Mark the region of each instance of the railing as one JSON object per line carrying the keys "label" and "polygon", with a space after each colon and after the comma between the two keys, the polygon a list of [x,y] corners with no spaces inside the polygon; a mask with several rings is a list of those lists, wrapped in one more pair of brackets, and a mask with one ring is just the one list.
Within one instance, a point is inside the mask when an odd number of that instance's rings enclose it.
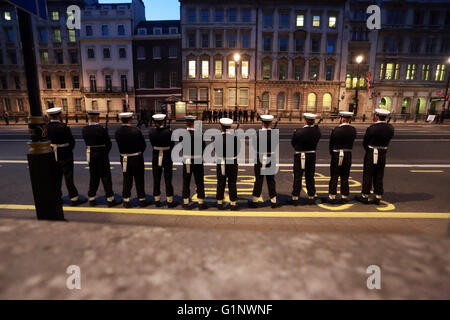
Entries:
{"label": "railing", "polygon": [[83,87],[82,90],[83,93],[134,93],[134,89],[133,87],[129,87],[125,88],[120,86],[113,86],[111,87],[98,87],[94,88],[88,87]]}

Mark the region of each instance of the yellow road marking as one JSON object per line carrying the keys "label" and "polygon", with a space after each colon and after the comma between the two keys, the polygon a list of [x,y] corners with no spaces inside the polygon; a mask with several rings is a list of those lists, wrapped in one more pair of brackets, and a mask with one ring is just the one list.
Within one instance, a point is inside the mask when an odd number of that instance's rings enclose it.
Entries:
{"label": "yellow road marking", "polygon": [[[437,213],[415,212],[354,212],[348,211],[336,213],[331,212],[313,211],[309,212],[305,211],[242,211],[235,212],[229,211],[202,211],[180,210],[157,209],[121,208],[108,208],[100,207],[96,208],[88,207],[64,207],[64,211],[79,212],[106,213],[140,214],[149,215],[165,215],[172,216],[176,215],[183,216],[202,216],[225,217],[255,217],[278,218],[391,218],[402,219],[406,218],[411,219],[450,219],[450,213]],[[7,210],[28,210],[35,211],[34,205],[20,205],[10,204],[8,205],[0,205],[0,209]]]}
{"label": "yellow road marking", "polygon": [[441,170],[410,170],[410,172],[415,173],[442,173],[445,171]]}
{"label": "yellow road marking", "polygon": [[363,172],[363,170],[353,169],[351,170],[349,171],[351,172]]}

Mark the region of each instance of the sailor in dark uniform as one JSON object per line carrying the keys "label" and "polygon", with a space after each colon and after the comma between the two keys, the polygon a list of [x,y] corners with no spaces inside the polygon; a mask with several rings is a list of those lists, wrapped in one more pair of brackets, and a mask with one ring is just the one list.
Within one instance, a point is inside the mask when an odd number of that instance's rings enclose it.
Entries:
{"label": "sailor in dark uniform", "polygon": [[[217,206],[220,211],[226,209],[223,203],[226,184],[228,179],[228,186],[231,210],[235,211],[240,209],[237,204],[237,181],[238,169],[237,156],[239,153],[239,149],[237,137],[231,127],[233,120],[229,118],[222,118],[220,121],[222,133],[222,146],[216,146],[217,165],[216,169],[217,179],[217,190],[216,194]],[[227,150],[227,146],[234,148],[231,150]]]}
{"label": "sailor in dark uniform", "polygon": [[295,150],[294,163],[294,179],[292,195],[292,203],[297,206],[302,186],[302,177],[304,172],[308,196],[308,204],[313,205],[315,202],[316,192],[314,174],[315,176],[316,155],[316,151],[318,143],[321,137],[321,133],[318,125],[313,124],[318,115],[310,113],[304,113],[305,124],[304,127],[296,130],[292,136],[291,143]]}
{"label": "sailor in dark uniform", "polygon": [[374,203],[379,205],[384,192],[383,187],[383,182],[384,170],[386,162],[386,155],[389,144],[394,135],[394,130],[393,126],[387,123],[386,120],[390,113],[388,110],[382,109],[376,109],[376,123],[372,125],[367,129],[364,137],[363,144],[365,151],[362,191],[361,195],[357,196],[356,200],[365,204],[369,203],[369,196],[373,184],[375,196]]}
{"label": "sailor in dark uniform", "polygon": [[133,113],[131,112],[120,113],[119,116],[122,122],[122,126],[115,132],[115,138],[118,145],[123,174],[123,205],[126,209],[131,207],[130,203],[131,191],[134,179],[140,207],[146,207],[149,203],[146,199],[144,176],[145,176],[145,167],[143,154],[146,148],[146,144],[145,139],[140,129],[132,126],[132,121]]}
{"label": "sailor in dark uniform", "polygon": [[[262,129],[260,129],[257,138],[257,161],[254,167],[255,177],[254,189],[252,194],[253,198],[249,203],[250,208],[256,208],[258,200],[260,197],[262,192],[264,177],[266,177],[267,185],[272,208],[276,208],[280,206],[277,203],[277,197],[275,175],[262,175],[260,171],[264,168],[277,165],[276,164],[274,153],[271,143],[271,127],[274,117],[271,115],[261,115],[262,125]],[[264,151],[260,149],[260,140],[262,135],[267,133],[267,145]]]}
{"label": "sailor in dark uniform", "polygon": [[[183,208],[186,210],[190,210],[189,201],[190,203],[190,184],[192,175],[194,175],[194,180],[195,180],[198,204],[199,210],[204,210],[208,208],[204,202],[205,198],[204,175],[203,152],[205,145],[202,132],[197,132],[194,126],[196,117],[191,115],[185,116],[187,130],[190,135],[190,150],[185,150],[188,152],[183,154],[183,187],[182,191],[183,203]],[[200,148],[195,146],[200,143]]]}
{"label": "sailor in dark uniform", "polygon": [[171,139],[172,132],[170,128],[164,125],[164,122],[166,118],[166,114],[156,114],[152,116],[156,126],[150,129],[149,136],[153,151],[152,164],[152,169],[154,181],[154,189],[153,193],[156,206],[161,207],[161,192],[160,188],[161,182],[161,177],[164,170],[164,176],[165,182],[167,203],[170,208],[176,207],[177,204],[173,200],[174,191],[172,183],[173,163],[171,156],[171,152],[175,143]]}
{"label": "sailor in dark uniform", "polygon": [[78,191],[74,184],[74,163],[73,150],[75,146],[75,141],[70,128],[66,124],[62,123],[62,108],[51,108],[46,111],[50,118],[50,122],[46,126],[48,138],[51,142],[51,147],[52,147],[57,165],[57,186],[60,199],[62,196],[62,180],[64,176],[66,186],[68,191],[72,206],[76,206],[88,201],[84,198],[80,200]]}
{"label": "sailor in dark uniform", "polygon": [[[349,178],[352,161],[352,150],[355,138],[356,138],[356,129],[350,125],[351,120],[354,114],[353,112],[344,112],[340,112],[340,125],[333,130],[330,137],[329,150],[331,157],[330,171],[329,194],[328,202],[332,204],[347,203],[350,194],[349,185]],[[341,183],[341,201],[336,200],[338,180],[340,176]]]}
{"label": "sailor in dark uniform", "polygon": [[89,205],[94,206],[97,204],[95,198],[101,179],[105,192],[109,208],[110,207],[120,204],[122,202],[115,199],[112,184],[109,155],[112,144],[107,129],[99,124],[99,118],[100,112],[96,110],[91,110],[87,112],[89,119],[89,124],[83,128],[82,133],[83,138],[86,144],[87,149],[86,153],[89,166],[90,176],[89,190],[88,194],[89,200]]}

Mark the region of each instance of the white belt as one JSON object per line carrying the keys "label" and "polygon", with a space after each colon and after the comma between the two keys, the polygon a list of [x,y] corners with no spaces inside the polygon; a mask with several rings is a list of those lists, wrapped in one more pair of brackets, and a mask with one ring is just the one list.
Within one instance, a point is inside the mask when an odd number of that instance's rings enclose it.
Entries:
{"label": "white belt", "polygon": [[191,159],[199,159],[202,157],[200,156],[183,156],[183,157],[185,160],[186,172],[189,174],[191,171]]}
{"label": "white belt", "polygon": [[269,152],[265,153],[262,153],[262,168],[266,168],[268,157],[268,156],[273,154],[273,152]]}
{"label": "white belt", "polygon": [[386,150],[389,148],[385,147],[371,146],[369,145],[368,147],[371,149],[373,149],[373,164],[377,164],[378,162],[378,150]]}
{"label": "white belt", "polygon": [[333,152],[339,152],[339,159],[338,166],[342,166],[344,157],[344,152],[352,152],[352,150],[350,149],[336,149],[338,150],[333,150]]}
{"label": "white belt", "polygon": [[158,166],[160,167],[162,166],[163,158],[163,151],[170,150],[170,147],[153,147],[153,150],[159,151],[158,158]]}
{"label": "white belt", "polygon": [[225,174],[226,164],[226,160],[235,160],[238,158],[236,157],[232,157],[230,158],[222,158],[222,160],[220,164],[221,166],[221,175],[224,176]]}
{"label": "white belt", "polygon": [[95,145],[91,146],[87,146],[86,153],[87,162],[90,163],[90,158],[91,148],[102,147],[106,147],[106,145]]}
{"label": "white belt", "polygon": [[304,170],[306,165],[306,154],[309,153],[316,153],[316,151],[314,150],[312,151],[296,151],[295,154],[301,154],[301,169]]}
{"label": "white belt", "polygon": [[132,157],[141,155],[142,153],[140,152],[136,152],[138,153],[126,154],[119,154],[122,156],[123,160],[122,163],[123,161],[123,172],[126,173],[127,171],[127,165],[128,157]]}
{"label": "white belt", "polygon": [[69,143],[64,143],[66,144],[53,144],[49,145],[53,148],[53,151],[55,156],[55,160],[58,161],[58,154],[57,152],[58,148],[68,147],[70,146]]}

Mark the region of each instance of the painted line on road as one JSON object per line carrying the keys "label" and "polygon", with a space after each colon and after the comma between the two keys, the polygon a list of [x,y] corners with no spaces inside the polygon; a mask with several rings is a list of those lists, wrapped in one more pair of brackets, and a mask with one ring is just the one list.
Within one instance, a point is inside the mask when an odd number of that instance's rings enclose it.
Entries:
{"label": "painted line on road", "polygon": [[[450,168],[450,164],[386,164],[386,167],[391,168]],[[7,164],[28,164],[28,160],[0,160],[0,163]],[[281,167],[291,167],[294,165],[291,163],[281,163],[276,166]],[[87,161],[74,161],[74,164],[79,165],[87,165]],[[239,164],[240,167],[253,167],[255,164],[245,163],[243,164]],[[316,164],[316,167],[329,167],[331,164]],[[110,164],[113,165],[121,165],[120,161],[111,161]],[[364,164],[352,164],[352,167],[362,168]],[[216,166],[216,164],[212,163],[205,163],[204,166]],[[151,166],[153,162],[145,162],[145,166]],[[181,166],[182,163],[175,162],[174,165],[177,166]]]}
{"label": "painted line on road", "polygon": [[[180,210],[159,209],[117,208],[110,208],[72,207],[64,207],[64,211],[77,212],[106,213],[134,214],[149,215],[186,216],[202,216],[221,217],[272,218],[380,218],[403,219],[450,219],[450,213],[405,212],[353,212],[349,211],[339,212],[331,212],[313,211],[309,212],[301,211],[297,212],[287,211],[240,211],[236,212],[230,211],[225,212],[217,211],[202,211]],[[32,205],[0,204],[0,210],[19,210],[34,211],[35,207]]]}
{"label": "painted line on road", "polygon": [[410,172],[415,173],[442,173],[445,171],[441,170],[409,170]]}

